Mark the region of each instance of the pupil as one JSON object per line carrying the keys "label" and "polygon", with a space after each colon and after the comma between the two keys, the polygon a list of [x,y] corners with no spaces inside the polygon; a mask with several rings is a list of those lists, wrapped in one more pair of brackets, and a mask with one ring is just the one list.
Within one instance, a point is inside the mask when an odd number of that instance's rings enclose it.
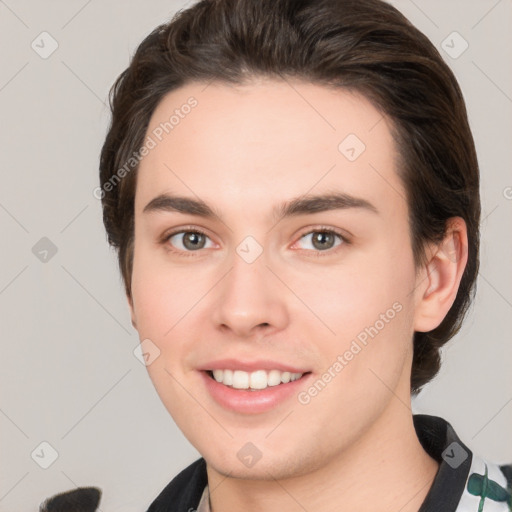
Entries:
{"label": "pupil", "polygon": [[190,232],[185,236],[184,243],[184,244],[187,248],[192,249],[196,249],[201,245],[199,241],[202,236],[201,234],[192,232]]}
{"label": "pupil", "polygon": [[[331,233],[323,232],[318,232],[317,234],[313,239],[314,244],[317,245],[318,243],[319,248],[325,248],[327,244],[330,248],[330,246],[333,240],[333,236]],[[328,242],[326,245],[326,241]]]}

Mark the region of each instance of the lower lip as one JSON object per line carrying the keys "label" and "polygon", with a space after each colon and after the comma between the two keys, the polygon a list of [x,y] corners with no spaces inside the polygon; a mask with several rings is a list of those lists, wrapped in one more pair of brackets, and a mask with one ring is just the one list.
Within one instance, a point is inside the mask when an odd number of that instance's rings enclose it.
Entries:
{"label": "lower lip", "polygon": [[300,379],[284,384],[268,387],[262,390],[253,391],[236,389],[223,385],[208,375],[207,371],[200,371],[201,375],[210,394],[217,403],[226,409],[240,413],[251,414],[261,413],[272,409],[289,399],[298,393],[308,379],[312,374],[310,373],[303,375]]}

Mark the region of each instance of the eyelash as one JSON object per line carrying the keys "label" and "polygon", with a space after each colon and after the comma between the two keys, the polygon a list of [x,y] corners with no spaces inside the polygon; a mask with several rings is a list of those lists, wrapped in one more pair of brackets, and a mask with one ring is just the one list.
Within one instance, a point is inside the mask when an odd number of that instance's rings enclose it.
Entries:
{"label": "eyelash", "polygon": [[[344,245],[350,245],[351,241],[343,234],[337,230],[323,226],[320,226],[304,232],[299,236],[297,241],[310,234],[319,232],[324,233],[328,233],[337,235],[341,239],[342,243],[335,247],[326,251],[310,250],[303,249],[314,257],[321,257],[335,254],[342,249]],[[196,252],[200,252],[200,250],[194,251],[184,251],[172,248],[168,242],[174,236],[181,233],[195,233],[209,238],[205,232],[196,228],[189,228],[185,227],[164,235],[161,240],[161,243],[165,246],[168,251],[181,256],[190,257],[194,257]]]}

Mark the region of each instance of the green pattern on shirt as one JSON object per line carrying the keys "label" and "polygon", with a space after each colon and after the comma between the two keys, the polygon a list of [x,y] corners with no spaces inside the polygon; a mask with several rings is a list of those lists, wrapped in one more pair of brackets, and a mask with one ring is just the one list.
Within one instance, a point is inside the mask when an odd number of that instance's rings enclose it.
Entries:
{"label": "green pattern on shirt", "polygon": [[478,512],[482,512],[484,509],[484,504],[486,497],[497,502],[507,502],[509,509],[512,509],[512,496],[510,491],[506,489],[496,482],[488,478],[487,464],[485,464],[485,472],[483,476],[477,473],[472,473],[469,478],[467,484],[467,489],[469,493],[475,496],[480,496],[481,498],[479,505]]}

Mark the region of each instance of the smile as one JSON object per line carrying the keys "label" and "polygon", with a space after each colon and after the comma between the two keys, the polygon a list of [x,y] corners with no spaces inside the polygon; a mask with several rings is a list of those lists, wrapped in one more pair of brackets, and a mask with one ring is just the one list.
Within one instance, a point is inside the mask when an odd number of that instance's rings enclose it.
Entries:
{"label": "smile", "polygon": [[299,379],[305,374],[301,373],[284,372],[274,369],[269,371],[265,370],[258,370],[251,372],[247,372],[242,370],[220,369],[206,372],[219,383],[235,389],[248,390],[262,390],[266,388],[288,383]]}
{"label": "smile", "polygon": [[220,369],[204,370],[199,372],[208,395],[221,407],[225,410],[237,413],[252,415],[264,413],[281,406],[296,402],[291,402],[297,395],[315,376],[310,372],[301,373],[272,370],[256,370],[248,372],[242,370]]}

